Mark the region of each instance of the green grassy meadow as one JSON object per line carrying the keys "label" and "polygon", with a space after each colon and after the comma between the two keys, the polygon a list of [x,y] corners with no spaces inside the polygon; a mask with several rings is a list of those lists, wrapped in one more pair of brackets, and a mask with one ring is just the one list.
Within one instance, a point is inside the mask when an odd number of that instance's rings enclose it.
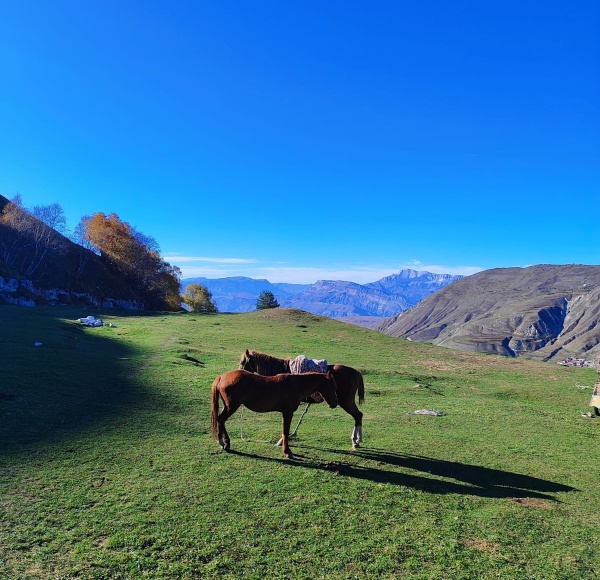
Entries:
{"label": "green grassy meadow", "polygon": [[[600,537],[598,446],[600,419],[585,419],[591,392],[577,387],[595,384],[595,370],[461,352],[399,339],[304,312],[280,309],[243,314],[128,313],[110,310],[0,305],[0,579],[106,578],[393,579],[579,579],[598,578]],[[290,446],[297,459],[288,461],[274,444],[281,432],[281,414],[239,411],[226,423],[232,440],[232,453],[224,453],[210,434],[209,393],[214,376],[235,368],[246,347],[286,358],[300,354],[357,367],[365,378],[364,441],[360,449],[351,451],[352,418],[339,408],[331,410],[324,404],[311,406]],[[90,313],[113,325],[87,329],[75,320]],[[420,408],[446,412],[443,418],[409,414]]]}

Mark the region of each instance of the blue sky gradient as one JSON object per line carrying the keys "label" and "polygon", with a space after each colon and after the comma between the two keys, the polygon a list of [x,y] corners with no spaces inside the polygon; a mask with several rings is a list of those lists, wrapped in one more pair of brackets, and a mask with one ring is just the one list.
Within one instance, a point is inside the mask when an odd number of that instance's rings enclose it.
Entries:
{"label": "blue sky gradient", "polygon": [[157,241],[166,260],[181,267],[184,277],[243,275],[278,282],[310,283],[322,278],[369,282],[408,267],[443,273],[469,274],[483,269],[536,264],[600,264],[600,3],[596,1],[453,1],[290,2],[112,1],[101,2],[19,0],[0,4],[0,193],[10,198],[20,192],[26,207],[59,202],[73,228],[83,215],[111,211]]}

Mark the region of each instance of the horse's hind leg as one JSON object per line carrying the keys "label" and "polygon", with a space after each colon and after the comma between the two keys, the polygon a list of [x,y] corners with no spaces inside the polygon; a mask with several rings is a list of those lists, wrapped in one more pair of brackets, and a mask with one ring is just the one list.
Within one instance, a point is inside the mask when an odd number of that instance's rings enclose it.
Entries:
{"label": "horse's hind leg", "polygon": [[363,413],[359,410],[354,401],[354,399],[349,401],[347,400],[339,403],[344,410],[354,418],[355,424],[352,432],[351,439],[353,448],[358,448],[360,443],[363,439],[362,432],[362,425]]}
{"label": "horse's hind leg", "polygon": [[360,443],[363,439],[362,432],[362,425],[356,425],[353,429],[352,436],[351,434],[352,446],[354,448],[358,448]]}
{"label": "horse's hind leg", "polygon": [[218,427],[218,441],[221,446],[225,451],[229,451],[230,447],[230,438],[227,431],[225,427],[225,423],[228,418],[234,413],[237,408],[231,408],[226,406],[223,410],[219,415],[217,419]]}

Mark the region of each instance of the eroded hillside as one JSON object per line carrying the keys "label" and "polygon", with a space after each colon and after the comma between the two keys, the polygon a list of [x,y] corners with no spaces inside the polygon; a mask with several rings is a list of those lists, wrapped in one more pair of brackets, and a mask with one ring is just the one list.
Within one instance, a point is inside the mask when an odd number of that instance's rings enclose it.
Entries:
{"label": "eroded hillside", "polygon": [[487,270],[457,281],[424,300],[415,307],[386,320],[377,329],[390,335],[462,350],[495,353],[513,357],[520,356],[545,360],[557,360],[569,357],[600,358],[600,266],[568,265],[564,266],[541,265],[525,268],[511,268]]}

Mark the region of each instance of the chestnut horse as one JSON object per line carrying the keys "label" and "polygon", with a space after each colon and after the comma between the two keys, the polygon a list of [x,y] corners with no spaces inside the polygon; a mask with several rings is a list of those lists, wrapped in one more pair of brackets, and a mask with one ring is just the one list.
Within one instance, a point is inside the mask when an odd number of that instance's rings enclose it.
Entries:
{"label": "chestnut horse", "polygon": [[[243,370],[233,370],[216,377],[212,385],[211,408],[211,430],[214,437],[225,451],[230,450],[230,439],[225,427],[226,420],[242,405],[255,412],[265,412],[280,411],[283,417],[282,440],[283,454],[289,458],[294,458],[288,444],[290,426],[293,415],[303,399],[316,392],[320,393],[331,408],[336,407],[338,402],[334,381],[330,373],[280,374],[273,376],[262,376]],[[223,399],[224,407],[219,415],[219,399]]]}
{"label": "chestnut horse", "polygon": [[[355,424],[351,437],[352,447],[357,448],[362,440],[362,422],[363,414],[358,408],[355,401],[356,394],[358,393],[358,403],[362,404],[364,400],[364,383],[362,374],[357,370],[351,367],[339,364],[328,365],[328,372],[331,372],[335,381],[339,406],[354,418]],[[290,373],[290,359],[280,359],[270,355],[247,349],[240,359],[239,368],[251,371],[261,375],[270,376],[281,373]],[[320,397],[309,397],[303,401],[310,403],[321,402]]]}

